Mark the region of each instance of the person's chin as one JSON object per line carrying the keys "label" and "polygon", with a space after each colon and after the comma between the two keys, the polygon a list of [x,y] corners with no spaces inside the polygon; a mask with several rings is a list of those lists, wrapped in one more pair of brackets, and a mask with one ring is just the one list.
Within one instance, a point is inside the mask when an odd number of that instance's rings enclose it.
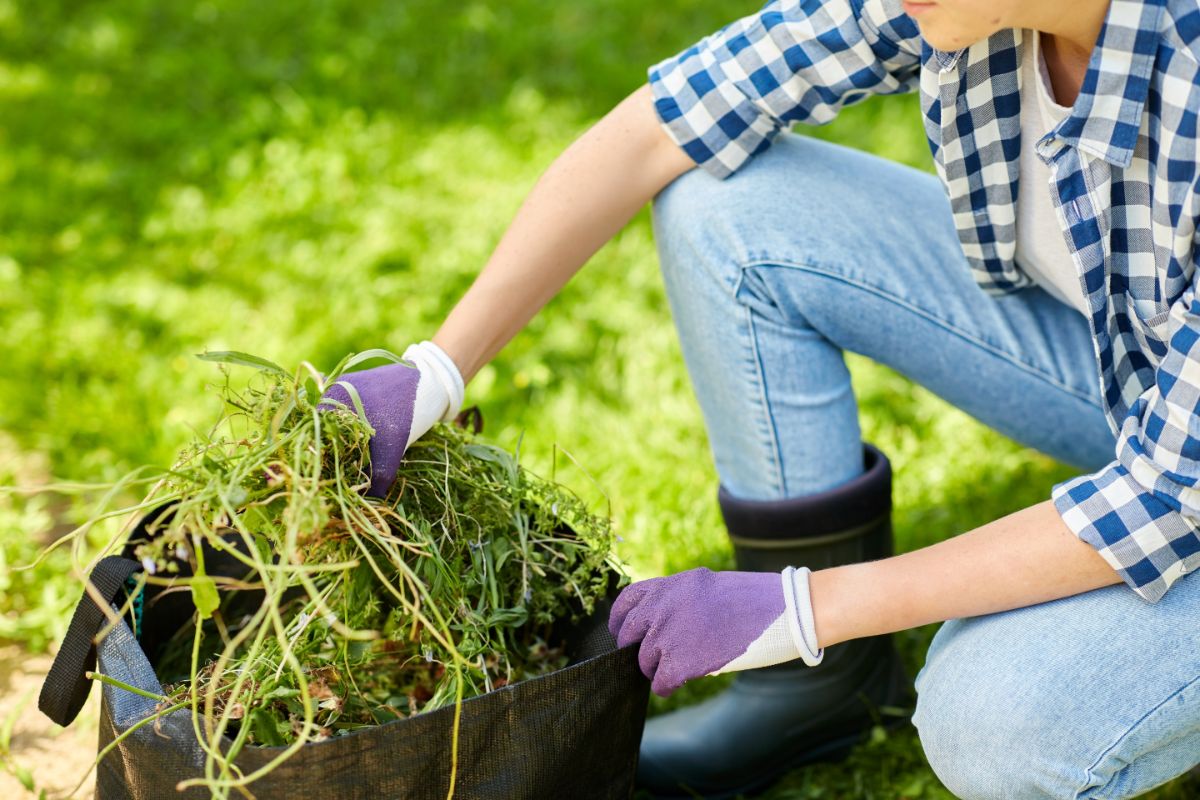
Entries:
{"label": "person's chin", "polygon": [[967,36],[958,31],[947,31],[934,24],[919,20],[918,25],[922,37],[929,45],[938,50],[946,52],[951,52],[963,49],[986,37],[982,36]]}

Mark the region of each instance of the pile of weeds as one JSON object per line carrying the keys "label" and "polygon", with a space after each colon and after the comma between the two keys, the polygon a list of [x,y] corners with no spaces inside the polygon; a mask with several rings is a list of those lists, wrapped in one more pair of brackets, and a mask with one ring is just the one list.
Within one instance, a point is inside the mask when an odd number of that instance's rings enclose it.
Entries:
{"label": "pile of weeds", "polygon": [[[196,733],[207,753],[205,778],[193,782],[222,795],[251,781],[305,744],[438,708],[565,666],[564,626],[590,613],[623,579],[610,554],[612,535],[608,519],[594,514],[571,492],[522,468],[513,454],[479,440],[477,433],[442,424],[410,446],[387,498],[368,498],[370,429],[355,391],[345,382],[354,407],[331,406],[320,398],[340,375],[370,359],[397,359],[382,350],[347,358],[326,376],[305,365],[295,373],[243,353],[208,354],[206,359],[256,368],[249,385],[235,389],[227,374],[221,389],[226,413],[155,484],[139,508],[168,507],[131,545],[144,568],[139,581],[158,597],[189,589],[196,611],[169,640],[155,667],[170,682],[163,707],[191,706]],[[277,758],[255,775],[241,775],[233,761],[247,745],[286,745]]]}

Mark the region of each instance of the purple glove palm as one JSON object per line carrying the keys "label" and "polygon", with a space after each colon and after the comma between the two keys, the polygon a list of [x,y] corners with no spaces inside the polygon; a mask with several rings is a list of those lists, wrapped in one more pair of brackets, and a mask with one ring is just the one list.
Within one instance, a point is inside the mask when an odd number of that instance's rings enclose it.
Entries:
{"label": "purple glove palm", "polygon": [[[431,341],[408,347],[403,356],[406,363],[396,363],[344,375],[326,391],[322,399],[339,403],[352,410],[356,407],[348,390],[341,383],[352,385],[361,400],[366,419],[376,432],[370,442],[371,484],[367,494],[383,498],[390,489],[404,454],[410,444],[425,433],[440,419],[453,418],[461,406],[464,391],[462,377],[452,360]],[[324,402],[318,407],[327,410],[335,407],[333,402]]]}
{"label": "purple glove palm", "polygon": [[608,626],[621,647],[640,641],[639,664],[643,673],[652,680],[652,691],[666,697],[688,680],[710,674],[761,667],[801,658],[809,665],[819,664],[823,654],[817,647],[808,583],[809,570],[787,568],[783,573],[713,572],[701,567],[675,575],[643,581],[626,587],[614,603]]}
{"label": "purple glove palm", "polygon": [[[367,420],[375,431],[370,441],[371,484],[367,494],[376,497],[384,497],[390,488],[409,442],[418,388],[421,376],[417,368],[397,363],[343,375],[339,381],[352,385],[358,393]],[[355,406],[347,389],[343,385],[333,384],[325,393],[322,399],[336,401],[353,410]],[[323,402],[320,408],[327,409],[335,406]]]}

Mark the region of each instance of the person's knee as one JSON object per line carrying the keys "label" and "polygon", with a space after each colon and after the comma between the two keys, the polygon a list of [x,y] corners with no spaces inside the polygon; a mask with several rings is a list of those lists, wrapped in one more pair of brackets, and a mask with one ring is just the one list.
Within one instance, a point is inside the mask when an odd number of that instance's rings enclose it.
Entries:
{"label": "person's knee", "polygon": [[1055,699],[1049,691],[1041,700],[1042,713],[1033,712],[1028,704],[1012,705],[984,679],[968,686],[956,681],[941,682],[926,669],[919,678],[917,708],[913,718],[929,765],[945,786],[960,800],[995,800],[1000,797],[1027,800],[1074,798],[1080,800],[1132,798],[1188,770],[1200,741],[1200,732],[1194,731],[1194,722],[1168,718],[1173,714],[1195,714],[1184,702],[1165,703],[1114,742],[1086,742],[1074,725],[1058,726]]}
{"label": "person's knee", "polygon": [[972,653],[942,651],[928,661],[917,680],[918,701],[913,719],[930,767],[950,791],[963,800],[991,800],[1010,797],[1026,799],[1074,797],[1080,788],[1079,778],[1087,773],[1088,764],[1074,736],[1065,741],[1055,732],[1053,688],[1045,686],[1045,696],[1037,697],[1040,687],[1027,687],[1019,699],[1003,677],[1005,670]]}
{"label": "person's knee", "polygon": [[763,209],[778,205],[778,199],[795,189],[791,166],[808,159],[807,152],[817,145],[836,150],[831,146],[794,136],[783,136],[770,148],[756,157],[735,174],[725,179],[717,178],[700,168],[690,170],[663,189],[653,202],[654,215],[658,226],[683,231],[706,231],[721,223],[741,217],[751,220],[760,219]]}
{"label": "person's knee", "polygon": [[728,288],[736,284],[743,264],[769,257],[776,251],[789,250],[798,232],[797,225],[806,230],[823,227],[822,215],[845,217],[834,198],[837,193],[847,191],[845,176],[827,168],[829,163],[853,159],[857,155],[843,148],[797,136],[784,136],[733,176],[721,181],[699,168],[687,172],[659,193],[653,204],[655,234],[663,269],[667,276],[686,271],[691,275],[699,266]]}
{"label": "person's knee", "polygon": [[733,234],[735,228],[730,225],[730,216],[737,211],[737,203],[732,201],[729,182],[718,179],[700,169],[694,169],[675,180],[656,197],[653,204],[655,238],[660,257],[660,264],[670,288],[673,279],[685,284],[695,279],[697,270],[703,270],[727,289],[736,283],[739,245]]}
{"label": "person's knee", "polygon": [[924,679],[919,689],[917,708],[913,718],[929,765],[942,783],[957,797],[963,800],[992,800],[1005,797],[1035,798],[1052,797],[1039,782],[1030,765],[1021,755],[1026,745],[1011,719],[1000,710],[1001,702],[981,699],[979,690],[963,692],[964,687],[943,685],[934,680]]}

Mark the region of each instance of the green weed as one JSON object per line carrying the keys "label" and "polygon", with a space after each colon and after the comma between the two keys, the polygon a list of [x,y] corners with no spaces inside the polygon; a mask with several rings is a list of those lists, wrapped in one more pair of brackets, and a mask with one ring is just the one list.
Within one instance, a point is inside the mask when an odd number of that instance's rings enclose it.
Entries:
{"label": "green weed", "polygon": [[[59,479],[108,482],[142,464],[166,465],[214,414],[209,372],[190,357],[203,349],[246,349],[281,363],[334,363],[343,353],[381,346],[396,350],[428,336],[471,280],[537,175],[570,140],[644,79],[644,69],[762,3],[715,0],[511,0],[505,3],[361,0],[238,3],[231,0],[107,0],[95,3],[0,0],[0,420],[1,486]],[[540,474],[551,474],[556,442],[568,447],[607,490],[621,554],[636,577],[732,563],[715,504],[716,478],[662,292],[647,217],[642,214],[473,383],[468,392],[489,418],[489,434]],[[1042,499],[1069,469],[1002,438],[886,369],[851,358],[865,435],[890,455],[896,468],[896,537],[901,551],[923,546]],[[39,649],[60,636],[79,585],[65,553],[18,574],[47,538],[87,518],[88,507],[0,494],[1,634]],[[896,733],[870,751],[902,766],[884,776],[866,758],[793,776],[778,791],[827,797],[900,796],[919,781],[925,797],[939,796],[914,736]],[[864,102],[812,133],[928,170],[929,162],[915,97]],[[580,471],[560,467],[558,475],[592,504],[607,500]],[[931,633],[921,630],[899,638],[912,672],[921,663]],[[1198,784],[1187,780],[1155,797],[1195,795]]]}

